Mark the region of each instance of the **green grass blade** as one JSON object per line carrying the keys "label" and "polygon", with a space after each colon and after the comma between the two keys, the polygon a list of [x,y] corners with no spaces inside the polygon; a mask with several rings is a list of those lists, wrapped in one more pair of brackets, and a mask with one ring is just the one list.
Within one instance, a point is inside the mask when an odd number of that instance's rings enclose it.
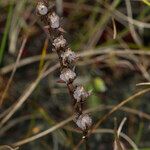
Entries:
{"label": "green grass blade", "polygon": [[0,65],[2,62],[4,53],[6,45],[6,42],[10,27],[11,23],[12,14],[13,10],[13,4],[11,3],[9,7],[7,19],[5,27],[4,33],[0,47]]}

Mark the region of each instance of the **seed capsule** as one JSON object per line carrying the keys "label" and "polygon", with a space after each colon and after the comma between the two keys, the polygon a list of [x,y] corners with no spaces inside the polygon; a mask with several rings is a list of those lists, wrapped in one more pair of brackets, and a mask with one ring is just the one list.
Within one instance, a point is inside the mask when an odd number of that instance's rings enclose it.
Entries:
{"label": "seed capsule", "polygon": [[76,121],[77,126],[84,131],[88,129],[92,126],[92,121],[91,117],[87,114],[84,114],[80,115]]}
{"label": "seed capsule", "polygon": [[62,70],[60,77],[60,79],[67,83],[73,81],[76,77],[76,73],[71,70],[71,69],[66,68]]}
{"label": "seed capsule", "polygon": [[64,38],[61,34],[61,36],[55,39],[53,43],[53,45],[56,49],[57,51],[57,49],[65,47],[67,43],[66,39],[64,39]]}
{"label": "seed capsule", "polygon": [[89,97],[90,96],[90,92],[85,91],[84,87],[83,86],[79,86],[75,89],[74,93],[74,97],[77,101],[78,102],[82,101]]}
{"label": "seed capsule", "polygon": [[76,54],[72,51],[71,51],[69,47],[65,52],[61,54],[62,60],[64,65],[71,64],[69,63],[74,63],[77,58]]}
{"label": "seed capsule", "polygon": [[46,7],[43,3],[39,3],[37,6],[37,10],[40,15],[45,15],[49,12],[48,11],[47,5]]}
{"label": "seed capsule", "polygon": [[58,15],[57,14],[53,12],[50,16],[51,28],[55,28],[53,29],[59,28],[60,24],[60,20]]}

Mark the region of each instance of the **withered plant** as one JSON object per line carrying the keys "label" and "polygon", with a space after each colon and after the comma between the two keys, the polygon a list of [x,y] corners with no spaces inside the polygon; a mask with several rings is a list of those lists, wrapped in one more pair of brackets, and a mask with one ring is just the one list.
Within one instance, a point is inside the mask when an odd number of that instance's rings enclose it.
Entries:
{"label": "withered plant", "polygon": [[65,83],[67,87],[73,104],[74,116],[74,121],[79,129],[83,132],[83,134],[82,138],[85,139],[86,143],[86,149],[88,149],[88,139],[87,135],[92,124],[92,120],[88,113],[87,114],[83,113],[85,102],[86,104],[86,99],[89,97],[91,92],[87,92],[82,85],[76,85],[75,86],[74,81],[77,77],[76,73],[75,72],[75,63],[78,59],[76,54],[72,51],[68,45],[67,41],[64,36],[65,31],[64,30],[61,25],[60,18],[57,14],[55,10],[55,7],[50,7],[47,0],[40,0],[37,5],[37,12],[43,22],[44,22],[45,26],[48,30],[48,32],[52,46],[52,50],[57,53],[58,59],[59,57],[60,69],[60,83]]}

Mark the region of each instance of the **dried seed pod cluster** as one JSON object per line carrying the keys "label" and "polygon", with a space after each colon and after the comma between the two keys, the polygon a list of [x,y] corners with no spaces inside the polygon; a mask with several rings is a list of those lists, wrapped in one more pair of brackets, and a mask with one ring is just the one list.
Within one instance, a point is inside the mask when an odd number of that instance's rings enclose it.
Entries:
{"label": "dried seed pod cluster", "polygon": [[[44,2],[47,0],[43,0],[39,2],[37,8],[38,14],[40,14],[42,18],[46,24],[47,27],[48,25],[49,32],[49,36],[50,34],[52,44],[54,49],[58,56],[61,68],[61,70],[60,79],[66,83],[67,87],[70,92],[71,97],[74,103],[74,108],[76,116],[75,122],[76,124],[83,132],[88,131],[92,124],[92,120],[90,116],[88,114],[84,114],[83,111],[83,104],[85,103],[85,99],[86,99],[90,96],[90,92],[87,92],[84,88],[84,87],[80,85],[78,86],[74,85],[74,81],[76,78],[76,74],[74,71],[74,64],[77,59],[77,57],[75,53],[68,47],[67,41],[64,37],[63,32],[64,31],[60,24],[60,19],[58,15],[52,10],[48,10],[47,6],[47,2]],[[44,16],[44,20],[43,18]]]}

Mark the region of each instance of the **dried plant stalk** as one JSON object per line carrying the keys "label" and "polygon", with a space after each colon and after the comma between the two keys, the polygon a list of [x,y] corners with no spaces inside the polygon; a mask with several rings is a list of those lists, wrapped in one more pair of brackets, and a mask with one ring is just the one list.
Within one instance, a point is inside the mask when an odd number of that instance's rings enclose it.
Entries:
{"label": "dried plant stalk", "polygon": [[92,125],[92,121],[91,117],[87,114],[83,114],[83,108],[86,101],[85,100],[90,96],[90,92],[87,92],[82,85],[74,85],[74,81],[76,78],[76,74],[74,70],[75,66],[75,62],[77,61],[77,57],[75,53],[69,48],[67,41],[64,36],[64,29],[61,27],[60,18],[56,13],[54,8],[48,6],[48,1],[44,0],[40,0],[37,5],[37,13],[40,15],[41,19],[45,24],[48,30],[48,32],[53,47],[53,51],[55,51],[56,52],[59,59],[60,67],[60,73],[61,71],[60,77],[61,83],[65,83],[68,89],[70,96],[72,100],[74,112],[74,121],[78,127],[83,133],[83,138],[85,139],[86,143],[86,149],[88,149],[87,136],[86,136],[88,132]]}

